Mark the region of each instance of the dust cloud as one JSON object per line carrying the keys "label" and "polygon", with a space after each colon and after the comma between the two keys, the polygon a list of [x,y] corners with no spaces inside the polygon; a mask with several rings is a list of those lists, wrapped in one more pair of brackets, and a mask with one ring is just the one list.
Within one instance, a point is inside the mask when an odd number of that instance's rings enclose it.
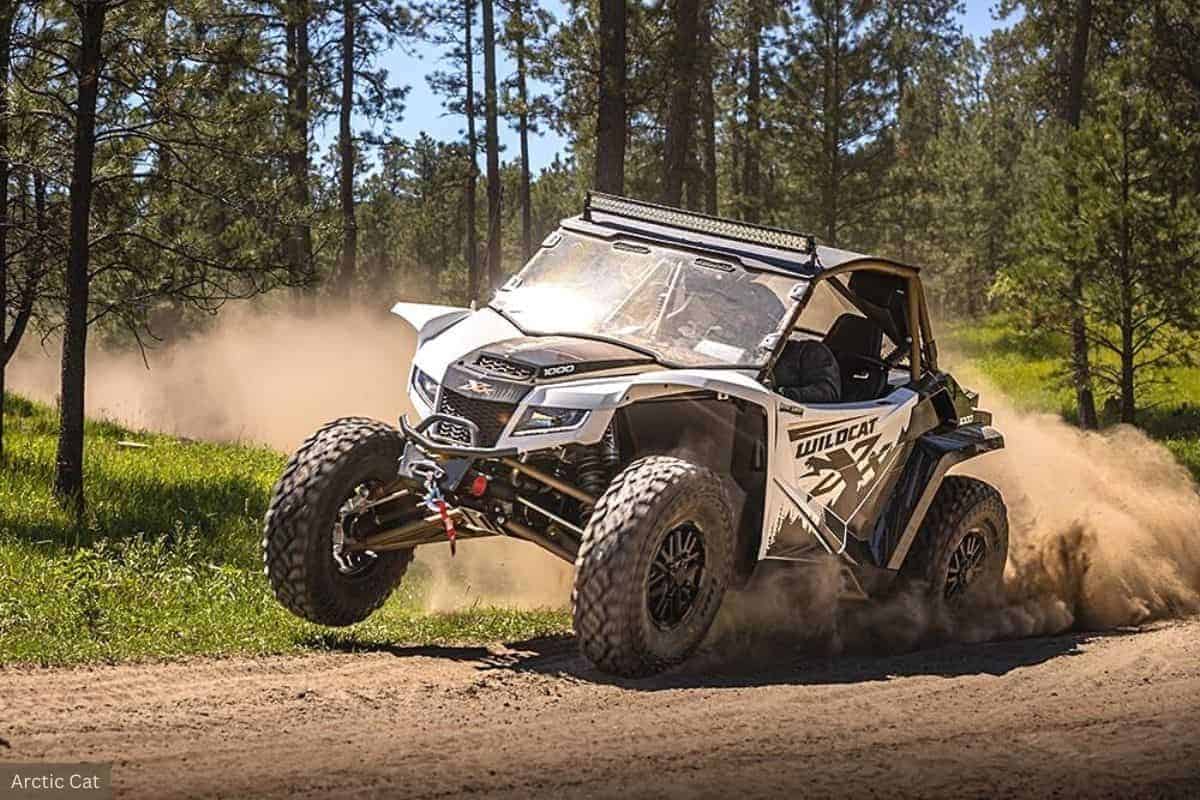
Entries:
{"label": "dust cloud", "polygon": [[969,471],[997,485],[1007,498],[1014,539],[1006,576],[1009,594],[1024,601],[1052,598],[1060,600],[1078,628],[1101,629],[1200,612],[1200,494],[1188,471],[1164,448],[1133,427],[1120,426],[1107,433],[1082,432],[1053,417],[1023,415],[992,402],[1004,424],[1009,449]]}
{"label": "dust cloud", "polygon": [[[411,326],[381,308],[329,306],[313,314],[243,305],[224,310],[200,333],[147,350],[148,369],[139,352],[92,347],[88,354],[86,399],[88,416],[112,419],[138,429],[161,431],[188,438],[260,443],[290,454],[315,428],[336,417],[361,415],[395,423],[400,414],[413,412],[405,391],[416,338]],[[431,609],[442,611],[481,605],[508,605],[531,608],[565,607],[570,597],[570,567],[532,544],[499,539],[463,541],[454,560],[445,545],[421,547],[417,558],[433,576],[425,601]],[[10,368],[10,389],[52,404],[58,395],[58,343],[41,344],[28,337]]]}
{"label": "dust cloud", "polygon": [[[114,419],[135,428],[165,432],[189,438],[261,443],[289,453],[320,424],[338,416],[365,415],[391,421],[411,409],[404,391],[416,336],[402,320],[378,310],[345,309],[311,316],[237,306],[222,312],[204,331],[177,341],[168,341],[146,352],[149,370],[137,350],[89,348],[86,394],[88,416]],[[58,394],[59,350],[56,342],[43,347],[27,340],[10,372],[13,389],[52,403]]]}

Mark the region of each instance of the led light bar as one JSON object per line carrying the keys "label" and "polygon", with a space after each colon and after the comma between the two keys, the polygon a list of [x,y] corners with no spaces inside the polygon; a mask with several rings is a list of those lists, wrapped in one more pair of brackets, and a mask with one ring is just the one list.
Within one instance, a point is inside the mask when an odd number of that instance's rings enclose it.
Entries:
{"label": "led light bar", "polygon": [[773,247],[806,254],[814,254],[816,245],[813,236],[764,226],[714,217],[703,214],[596,192],[589,192],[585,200],[584,219],[591,221],[591,212],[598,212],[724,238]]}

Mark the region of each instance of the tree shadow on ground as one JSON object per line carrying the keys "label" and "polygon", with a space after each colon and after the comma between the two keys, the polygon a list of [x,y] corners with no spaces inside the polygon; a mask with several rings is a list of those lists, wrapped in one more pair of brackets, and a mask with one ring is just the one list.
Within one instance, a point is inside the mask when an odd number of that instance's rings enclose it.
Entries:
{"label": "tree shadow on ground", "polygon": [[567,635],[535,638],[499,646],[406,646],[381,643],[323,642],[332,649],[353,652],[387,653],[400,658],[423,657],[475,663],[480,671],[500,670],[541,674],[644,691],[695,688],[749,687],[771,685],[820,685],[851,684],[919,676],[953,677],[979,675],[1001,676],[1018,669],[1080,654],[1082,646],[1097,639],[1137,634],[1136,628],[1103,632],[1069,633],[1055,636],[971,644],[950,644],[898,654],[845,653],[838,655],[821,655],[802,645],[782,645],[774,652],[767,648],[748,656],[702,650],[694,659],[674,670],[646,679],[623,679],[601,672],[579,655],[574,637]]}

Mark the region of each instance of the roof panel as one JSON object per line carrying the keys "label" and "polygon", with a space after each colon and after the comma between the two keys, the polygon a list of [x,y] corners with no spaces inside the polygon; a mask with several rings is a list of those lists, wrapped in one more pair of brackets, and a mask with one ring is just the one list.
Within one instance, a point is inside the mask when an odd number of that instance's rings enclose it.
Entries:
{"label": "roof panel", "polygon": [[916,268],[889,259],[816,244],[814,238],[806,234],[719,218],[693,212],[600,193],[589,193],[584,215],[563,220],[564,227],[592,235],[610,239],[623,235],[651,240],[671,245],[698,249],[735,259],[747,267],[780,271],[799,276],[811,277],[844,265],[853,270],[852,263],[860,264],[863,269],[896,267],[916,275]]}

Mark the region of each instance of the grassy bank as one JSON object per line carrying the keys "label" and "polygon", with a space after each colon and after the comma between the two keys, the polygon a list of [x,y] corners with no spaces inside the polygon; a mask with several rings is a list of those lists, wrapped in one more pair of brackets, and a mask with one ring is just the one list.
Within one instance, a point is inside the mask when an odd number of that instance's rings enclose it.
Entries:
{"label": "grassy bank", "polygon": [[[1073,391],[1062,373],[1062,363],[1055,355],[1066,351],[1066,343],[1054,333],[1023,329],[1016,320],[998,314],[977,323],[952,325],[945,331],[946,348],[981,372],[1021,409],[1058,413],[1068,419],[1075,419]],[[1140,394],[1137,424],[1153,438],[1162,442],[1200,481],[1200,367],[1178,367],[1165,372],[1166,383],[1155,384]],[[1111,410],[1102,421],[1108,424],[1117,422]],[[1103,408],[1105,397],[1099,396],[1096,402]]]}
{"label": "grassy bank", "polygon": [[[280,454],[258,447],[183,441],[170,437],[131,431],[109,422],[88,422],[87,482],[90,508],[82,526],[56,505],[49,491],[56,443],[56,420],[50,408],[10,395],[5,400],[7,462],[0,467],[0,663],[61,664],[205,654],[264,654],[380,645],[509,640],[568,630],[569,620],[564,612],[477,608],[461,614],[427,614],[420,610],[429,579],[417,566],[381,611],[359,626],[333,631],[295,619],[276,604],[261,572],[257,542],[270,488],[284,461]],[[128,447],[130,440],[148,447]]]}

